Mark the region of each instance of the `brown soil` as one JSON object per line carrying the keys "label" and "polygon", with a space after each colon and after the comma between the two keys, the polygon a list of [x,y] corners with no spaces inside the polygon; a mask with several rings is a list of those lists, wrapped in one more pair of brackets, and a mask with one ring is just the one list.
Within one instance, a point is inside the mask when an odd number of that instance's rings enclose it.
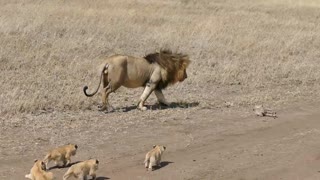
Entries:
{"label": "brown soil", "polygon": [[[74,113],[47,113],[22,116],[18,118],[13,118],[10,124],[2,120],[1,140],[0,179],[21,179],[29,172],[34,158],[43,158],[47,149],[69,142],[77,143],[79,147],[78,154],[71,159],[74,163],[91,157],[98,158],[101,163],[98,172],[98,179],[224,179],[316,179],[320,178],[319,168],[320,164],[320,144],[318,140],[320,125],[319,121],[320,109],[316,104],[290,106],[290,108],[278,110],[279,117],[275,119],[254,116],[251,112],[226,108],[218,109],[203,109],[196,106],[188,108],[176,108],[149,110],[145,112],[134,110],[127,112],[117,112],[106,114],[94,111]],[[162,167],[151,172],[145,169],[143,163],[145,153],[151,148],[153,144],[161,144],[168,147],[163,157]],[[52,171],[58,180],[66,172],[67,168],[53,168]]]}

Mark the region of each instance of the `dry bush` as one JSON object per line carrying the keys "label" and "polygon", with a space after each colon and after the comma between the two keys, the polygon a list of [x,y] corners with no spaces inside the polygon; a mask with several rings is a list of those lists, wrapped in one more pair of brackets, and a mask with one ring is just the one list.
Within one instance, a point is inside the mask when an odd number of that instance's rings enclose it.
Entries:
{"label": "dry bush", "polygon": [[[188,0],[175,1],[167,0],[136,0],[132,1],[104,0],[87,1],[83,0],[51,1],[17,0],[1,0],[0,5],[0,71],[2,90],[0,97],[0,114],[13,114],[19,112],[32,112],[40,110],[80,110],[89,109],[100,99],[97,97],[89,99],[83,95],[82,87],[87,84],[92,88],[98,84],[97,65],[103,57],[116,53],[120,53],[141,56],[165,46],[189,54],[193,61],[189,71],[189,79],[182,84],[168,89],[165,93],[171,101],[198,101],[203,104],[213,104],[231,97],[238,105],[254,104],[255,102],[268,101],[275,103],[282,103],[319,95],[320,62],[320,30],[319,26],[320,14],[320,2],[315,0],[302,1],[282,0],[250,0],[240,1],[236,0],[220,1],[202,0],[204,1]],[[116,96],[112,95],[111,100],[115,105],[124,106],[136,101],[142,89],[129,90],[122,88]],[[127,103],[124,99],[131,99]]]}

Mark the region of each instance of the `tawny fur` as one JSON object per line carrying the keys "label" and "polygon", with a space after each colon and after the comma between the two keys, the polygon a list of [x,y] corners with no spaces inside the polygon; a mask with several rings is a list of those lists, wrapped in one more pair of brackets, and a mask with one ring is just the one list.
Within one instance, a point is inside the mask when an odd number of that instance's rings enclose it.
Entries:
{"label": "tawny fur", "polygon": [[161,166],[161,157],[163,153],[166,149],[166,147],[165,146],[155,145],[154,145],[152,150],[151,150],[146,154],[144,164],[145,164],[145,168],[148,168],[148,170],[153,170],[153,166]]}
{"label": "tawny fur", "polygon": [[51,150],[48,152],[43,160],[46,164],[47,169],[50,161],[54,161],[55,165],[61,166],[66,166],[70,164],[71,162],[71,156],[77,155],[76,154],[76,153],[78,146],[74,144],[70,144],[62,146],[61,146]]}
{"label": "tawny fur", "polygon": [[52,172],[46,172],[46,166],[44,162],[40,160],[35,160],[35,162],[33,166],[30,171],[30,174],[25,175],[25,179],[26,178],[33,180],[53,180],[54,178]]}
{"label": "tawny fur", "polygon": [[154,91],[157,98],[160,103],[165,105],[169,105],[161,91],[169,85],[184,81],[187,77],[186,69],[190,63],[189,57],[186,55],[173,53],[169,50],[162,50],[162,51],[150,54],[142,58],[123,55],[115,55],[107,58],[99,68],[100,81],[97,89],[91,94],[86,92],[88,88],[86,85],[83,90],[86,96],[90,97],[96,94],[100,87],[101,83],[103,87],[101,91],[102,97],[102,105],[100,110],[108,110],[113,109],[108,102],[108,98],[109,94],[116,91],[119,87],[123,86],[129,88],[145,87],[145,88],[140,98],[138,109],[143,110],[147,109],[144,104],[149,95]]}
{"label": "tawny fur", "polygon": [[275,111],[264,107],[263,105],[255,105],[255,107],[253,109],[254,113],[258,116],[262,116],[260,117],[266,116],[276,118],[277,116]]}
{"label": "tawny fur", "polygon": [[96,159],[91,159],[72,165],[64,175],[62,180],[66,180],[70,178],[71,177],[79,178],[80,179],[87,180],[87,176],[89,175],[93,178],[91,179],[94,180],[96,179],[96,172],[98,169],[99,161]]}

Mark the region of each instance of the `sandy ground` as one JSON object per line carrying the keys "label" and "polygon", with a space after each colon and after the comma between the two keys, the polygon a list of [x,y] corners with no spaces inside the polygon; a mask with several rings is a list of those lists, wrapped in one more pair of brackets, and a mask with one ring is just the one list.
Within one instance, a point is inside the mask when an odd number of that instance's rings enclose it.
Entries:
{"label": "sandy ground", "polygon": [[[275,119],[256,117],[248,110],[238,110],[230,108],[212,109],[204,109],[196,106],[188,108],[177,107],[173,108],[149,110],[145,112],[134,110],[105,114],[95,111],[88,111],[80,113],[57,113],[53,112],[15,117],[8,121],[2,118],[1,133],[0,179],[23,179],[24,175],[28,173],[32,165],[33,159],[42,158],[49,148],[70,142],[79,144],[78,154],[71,159],[74,163],[91,157],[99,159],[101,163],[98,172],[98,180],[111,179],[243,179],[320,179],[320,143],[317,139],[320,133],[320,125],[319,121],[320,113],[319,103],[312,104],[296,105],[278,111],[279,117]],[[143,162],[145,153],[151,148],[153,144],[161,144],[168,147],[163,157],[162,167],[152,172],[144,170]],[[52,170],[57,179],[61,179],[67,168],[53,168]]]}

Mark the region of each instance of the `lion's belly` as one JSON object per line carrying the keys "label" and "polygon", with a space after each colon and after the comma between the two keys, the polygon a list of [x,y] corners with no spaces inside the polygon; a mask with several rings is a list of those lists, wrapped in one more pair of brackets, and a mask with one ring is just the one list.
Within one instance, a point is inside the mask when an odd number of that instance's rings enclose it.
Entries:
{"label": "lion's belly", "polygon": [[134,81],[130,80],[132,81],[125,81],[123,85],[124,87],[131,88],[136,88],[141,87],[146,83],[138,81]]}
{"label": "lion's belly", "polygon": [[135,62],[135,61],[139,61],[141,59],[136,59],[136,60],[128,63],[126,71],[126,75],[125,80],[123,84],[124,87],[131,88],[135,88],[144,86],[149,79],[153,71],[152,65],[151,67],[150,64],[146,63],[145,60],[141,60],[143,61],[139,63]]}

